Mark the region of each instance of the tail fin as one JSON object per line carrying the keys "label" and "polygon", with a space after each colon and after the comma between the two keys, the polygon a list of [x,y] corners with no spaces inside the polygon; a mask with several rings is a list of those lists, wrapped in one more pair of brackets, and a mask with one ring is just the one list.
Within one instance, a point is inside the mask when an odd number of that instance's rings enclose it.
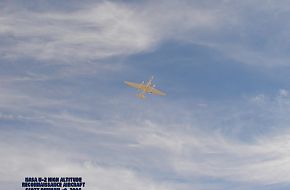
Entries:
{"label": "tail fin", "polygon": [[141,99],[145,99],[145,97],[144,93],[139,93],[141,94],[137,94],[137,97]]}

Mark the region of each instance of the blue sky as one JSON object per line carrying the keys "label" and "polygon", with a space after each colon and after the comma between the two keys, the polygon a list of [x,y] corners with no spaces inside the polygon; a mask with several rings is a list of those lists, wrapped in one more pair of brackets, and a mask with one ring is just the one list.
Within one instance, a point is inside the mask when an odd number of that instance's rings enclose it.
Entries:
{"label": "blue sky", "polygon": [[[290,144],[289,54],[290,30],[289,1],[254,0],[248,1],[225,0],[185,1],[69,1],[61,0],[41,1],[8,0],[0,2],[0,178],[1,187],[8,190],[14,190],[26,176],[82,176],[87,183],[87,190],[99,189],[170,190],[206,190],[276,189],[283,190],[290,188]],[[148,95],[144,101],[135,97],[136,91],[124,85],[123,80],[139,82],[147,79],[154,74],[157,87],[168,94],[164,97]]]}

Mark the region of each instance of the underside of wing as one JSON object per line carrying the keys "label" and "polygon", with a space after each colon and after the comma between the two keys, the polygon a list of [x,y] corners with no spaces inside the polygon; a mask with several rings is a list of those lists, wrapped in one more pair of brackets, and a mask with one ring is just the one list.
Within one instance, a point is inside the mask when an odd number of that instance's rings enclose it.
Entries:
{"label": "underside of wing", "polygon": [[154,94],[163,96],[167,95],[165,93],[157,89],[152,87],[150,90],[152,94]]}
{"label": "underside of wing", "polygon": [[143,84],[134,83],[132,82],[124,81],[124,83],[131,87],[136,88],[142,90],[144,86]]}

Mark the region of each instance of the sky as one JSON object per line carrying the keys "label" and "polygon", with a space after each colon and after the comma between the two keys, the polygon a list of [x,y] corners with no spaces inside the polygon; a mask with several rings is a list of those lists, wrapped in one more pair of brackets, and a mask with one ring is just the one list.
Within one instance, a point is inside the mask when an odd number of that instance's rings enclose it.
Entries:
{"label": "sky", "polygon": [[[285,190],[290,188],[290,62],[290,2],[285,0],[278,1],[270,0],[191,0],[130,1],[48,0],[1,0],[0,6],[0,189],[13,190],[20,188],[24,177],[43,176],[81,176],[86,183],[85,190],[229,190],[253,190],[258,188],[268,190]],[[137,91],[125,85],[123,81],[141,82],[147,80],[152,75],[157,88],[167,93],[166,97],[147,95],[144,101],[136,97]]]}

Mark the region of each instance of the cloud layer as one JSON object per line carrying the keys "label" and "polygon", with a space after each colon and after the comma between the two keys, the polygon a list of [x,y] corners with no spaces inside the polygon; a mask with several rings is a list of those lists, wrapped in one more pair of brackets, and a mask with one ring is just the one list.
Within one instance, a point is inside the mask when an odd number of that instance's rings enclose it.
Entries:
{"label": "cloud layer", "polygon": [[153,2],[145,3],[141,3],[141,5],[107,2],[99,2],[88,8],[71,11],[46,11],[42,12],[24,9],[14,9],[9,6],[3,9],[1,23],[1,35],[5,37],[5,46],[2,46],[3,57],[10,58],[32,57],[37,59],[46,60],[61,60],[70,62],[70,60],[79,59],[81,60],[100,59],[113,56],[128,55],[144,51],[150,51],[157,44],[166,39],[181,35],[193,29],[203,27],[207,28],[214,24],[216,19],[212,13],[206,10],[191,10],[192,6],[184,9],[186,4],[179,4],[176,2],[161,2],[156,6]]}
{"label": "cloud layer", "polygon": [[[159,189],[163,190],[216,189],[289,189],[290,180],[289,125],[290,101],[289,97],[288,44],[288,2],[260,1],[205,1],[145,1],[141,2],[111,1],[73,1],[68,5],[66,1],[32,4],[21,1],[0,3],[0,140],[0,180],[6,189],[15,189],[26,176],[82,176],[87,183],[87,189]],[[135,98],[135,92],[125,87],[122,80],[143,80],[150,74],[156,74],[156,84],[169,95],[161,98],[149,96],[144,102]]]}
{"label": "cloud layer", "polygon": [[[245,185],[251,188],[251,184],[264,186],[290,183],[288,173],[290,168],[288,147],[290,134],[288,128],[289,98],[285,94],[286,90],[282,90],[274,97],[259,95],[242,100],[230,106],[209,104],[205,106],[196,105],[195,110],[185,110],[183,106],[169,105],[162,109],[171,111],[163,112],[156,112],[151,110],[160,110],[161,103],[147,107],[143,106],[134,110],[142,113],[131,113],[128,118],[126,111],[128,105],[121,104],[117,107],[111,106],[115,111],[102,110],[107,114],[115,116],[100,120],[76,114],[73,110],[56,114],[42,109],[43,104],[34,108],[38,113],[32,118],[16,115],[16,109],[12,115],[1,113],[1,136],[3,140],[1,144],[1,171],[6,172],[1,174],[3,182],[11,184],[17,178],[21,178],[27,175],[79,175],[84,177],[89,184],[88,189],[95,187],[110,189],[122,188],[133,189],[149,188],[154,189],[189,189],[193,187],[200,189],[207,188],[208,182],[199,182],[199,178],[212,179]],[[32,115],[29,107],[21,106],[26,114]],[[116,184],[109,183],[114,177]],[[171,117],[167,121],[161,118]],[[225,184],[221,183],[220,186],[224,188]],[[61,111],[57,105],[56,110]],[[135,109],[129,105],[130,109]],[[124,113],[116,116],[120,112]]]}

